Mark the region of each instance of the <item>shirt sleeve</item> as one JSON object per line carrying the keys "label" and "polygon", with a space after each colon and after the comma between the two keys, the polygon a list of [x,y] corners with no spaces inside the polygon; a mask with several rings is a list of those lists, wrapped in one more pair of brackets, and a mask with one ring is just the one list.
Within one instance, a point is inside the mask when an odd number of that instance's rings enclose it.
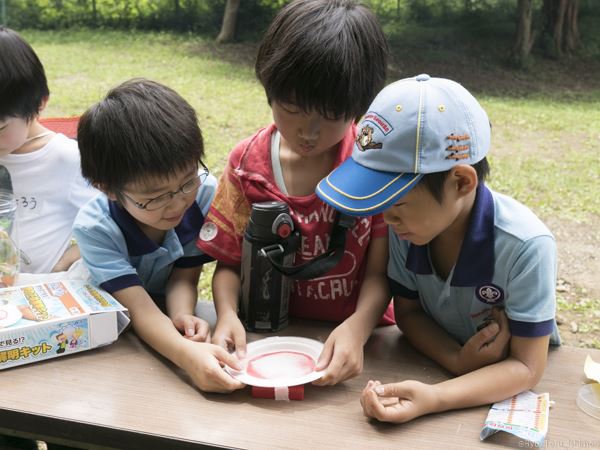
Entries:
{"label": "shirt sleeve", "polygon": [[205,253],[220,261],[234,265],[240,265],[243,234],[250,216],[250,204],[244,193],[241,182],[232,165],[230,160],[221,177],[214,197],[197,241],[198,247]]}
{"label": "shirt sleeve", "polygon": [[209,174],[199,190],[196,201],[202,213],[203,217],[206,217],[210,209],[211,204],[214,199],[217,188],[217,181],[215,177],[211,174]]}
{"label": "shirt sleeve", "polygon": [[[196,238],[183,244],[183,256],[175,261],[174,266],[180,268],[188,268],[201,266],[206,263],[214,261],[214,258],[202,251],[196,244]],[[197,193],[196,203],[202,215],[198,219],[199,224],[196,230],[196,235],[204,221],[215,195],[217,188],[217,181],[215,177],[209,174]]]}
{"label": "shirt sleeve", "polygon": [[116,224],[108,224],[105,219],[95,226],[86,226],[76,222],[73,229],[73,233],[78,243],[81,255],[95,284],[101,287],[110,293],[132,286],[143,285],[135,269],[130,263],[126,255],[126,243]]}
{"label": "shirt sleeve", "polygon": [[555,292],[557,263],[555,241],[551,236],[545,235],[525,241],[510,271],[505,304],[505,311],[508,317],[510,330],[513,335],[524,337],[538,337],[552,334],[554,329],[556,304]]}
{"label": "shirt sleeve", "polygon": [[419,296],[416,278],[415,274],[406,268],[406,262],[409,246],[408,242],[401,240],[390,228],[389,233],[389,249],[388,278],[391,292],[393,296],[401,296],[408,299],[418,300]]}
{"label": "shirt sleeve", "polygon": [[68,189],[68,197],[71,204],[78,210],[91,199],[97,195],[100,192],[95,188],[82,176],[81,171],[80,159],[78,147],[76,141],[73,141],[73,146],[68,148],[73,150],[73,155],[69,156],[69,162],[68,164],[72,166],[72,176],[70,185]]}
{"label": "shirt sleeve", "polygon": [[372,216],[371,220],[372,234],[372,239],[376,238],[383,237],[388,235],[388,225],[384,222],[382,213]]}

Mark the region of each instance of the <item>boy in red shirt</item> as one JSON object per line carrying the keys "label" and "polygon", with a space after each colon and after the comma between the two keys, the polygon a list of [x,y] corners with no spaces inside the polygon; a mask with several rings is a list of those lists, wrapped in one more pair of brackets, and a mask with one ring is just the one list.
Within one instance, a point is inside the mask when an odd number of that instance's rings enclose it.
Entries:
{"label": "boy in red shirt", "polygon": [[[277,200],[287,203],[295,227],[303,236],[293,264],[299,265],[327,251],[336,212],[313,193],[319,180],[350,156],[356,136],[355,124],[384,83],[387,59],[387,43],[378,22],[369,10],[351,0],[296,0],[282,9],[266,32],[257,55],[256,73],[264,88],[273,113],[274,123],[238,144],[231,152],[197,245],[218,261],[213,280],[213,292],[218,318],[212,341],[224,347],[235,347],[238,358],[244,357],[246,345],[245,330],[237,315],[240,286],[240,266],[243,235],[253,203]],[[315,369],[327,371],[317,384],[334,384],[356,375],[362,370],[363,346],[374,327],[380,322],[391,324],[393,319],[385,272],[388,258],[387,228],[380,215],[358,219],[347,233],[345,253],[338,265],[321,277],[293,282],[289,308],[290,316],[294,317],[341,322],[328,337]]]}

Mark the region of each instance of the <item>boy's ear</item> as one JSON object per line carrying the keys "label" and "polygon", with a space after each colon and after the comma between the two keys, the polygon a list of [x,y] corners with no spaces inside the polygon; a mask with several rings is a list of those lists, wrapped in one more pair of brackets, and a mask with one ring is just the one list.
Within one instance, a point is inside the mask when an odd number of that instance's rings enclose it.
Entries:
{"label": "boy's ear", "polygon": [[100,183],[93,183],[93,186],[100,191],[106,195],[109,199],[109,200],[114,201],[118,200],[116,193],[109,191],[105,185]]}
{"label": "boy's ear", "polygon": [[45,108],[48,102],[49,98],[48,96],[44,97],[43,97],[40,103],[38,110],[38,114],[40,114]]}
{"label": "boy's ear", "polygon": [[472,166],[464,164],[460,164],[453,167],[450,172],[450,176],[456,188],[456,191],[459,196],[463,196],[469,194],[477,188],[478,182],[477,172]]}

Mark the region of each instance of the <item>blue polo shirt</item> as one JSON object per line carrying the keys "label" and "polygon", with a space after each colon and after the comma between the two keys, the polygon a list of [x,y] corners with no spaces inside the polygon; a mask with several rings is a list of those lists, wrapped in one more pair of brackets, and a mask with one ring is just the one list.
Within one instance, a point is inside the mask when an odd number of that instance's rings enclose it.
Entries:
{"label": "blue polo shirt", "polygon": [[512,198],[492,191],[480,183],[469,224],[456,264],[446,280],[436,274],[431,261],[428,245],[418,246],[402,240],[390,229],[390,257],[388,272],[392,294],[406,298],[419,300],[424,311],[462,345],[490,320],[492,306],[503,307],[508,318],[510,330],[513,336],[530,337],[551,336],[551,344],[561,344],[555,319],[556,300],[555,295],[557,259],[554,236],[532,211]]}
{"label": "blue polo shirt", "polygon": [[116,202],[108,200],[107,195],[99,195],[82,207],[74,221],[73,232],[79,246],[82,257],[91,275],[93,282],[110,293],[132,286],[142,286],[153,298],[157,299],[165,296],[165,288],[173,267],[195,267],[214,260],[196,247],[195,243],[215,193],[217,183],[214,176],[209,175],[200,187],[195,201],[185,213],[181,223],[174,228],[167,231],[163,243],[159,245],[147,237],[141,230],[133,217]]}

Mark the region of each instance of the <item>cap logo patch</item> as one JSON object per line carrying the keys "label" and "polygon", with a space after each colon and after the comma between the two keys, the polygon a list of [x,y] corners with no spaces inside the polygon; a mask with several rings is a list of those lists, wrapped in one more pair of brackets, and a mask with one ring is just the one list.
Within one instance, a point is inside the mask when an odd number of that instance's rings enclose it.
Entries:
{"label": "cap logo patch", "polygon": [[462,135],[456,135],[452,134],[446,137],[452,142],[446,149],[447,152],[451,152],[446,156],[446,159],[460,160],[469,158],[469,154],[468,152],[469,148],[469,144],[461,144],[461,141],[466,141],[470,140],[470,136],[466,134]]}
{"label": "cap logo patch", "polygon": [[382,132],[384,136],[388,135],[394,129],[388,121],[378,114],[370,110],[363,118],[363,123],[368,121],[372,123]]}
{"label": "cap logo patch", "polygon": [[361,129],[357,136],[356,141],[358,146],[360,150],[365,151],[371,149],[381,149],[384,144],[373,142],[372,137],[374,129],[368,125],[364,125]]}
{"label": "cap logo patch", "polygon": [[476,288],[476,297],[485,304],[492,305],[498,304],[504,300],[504,294],[503,290],[499,287],[492,284],[480,286]]}

